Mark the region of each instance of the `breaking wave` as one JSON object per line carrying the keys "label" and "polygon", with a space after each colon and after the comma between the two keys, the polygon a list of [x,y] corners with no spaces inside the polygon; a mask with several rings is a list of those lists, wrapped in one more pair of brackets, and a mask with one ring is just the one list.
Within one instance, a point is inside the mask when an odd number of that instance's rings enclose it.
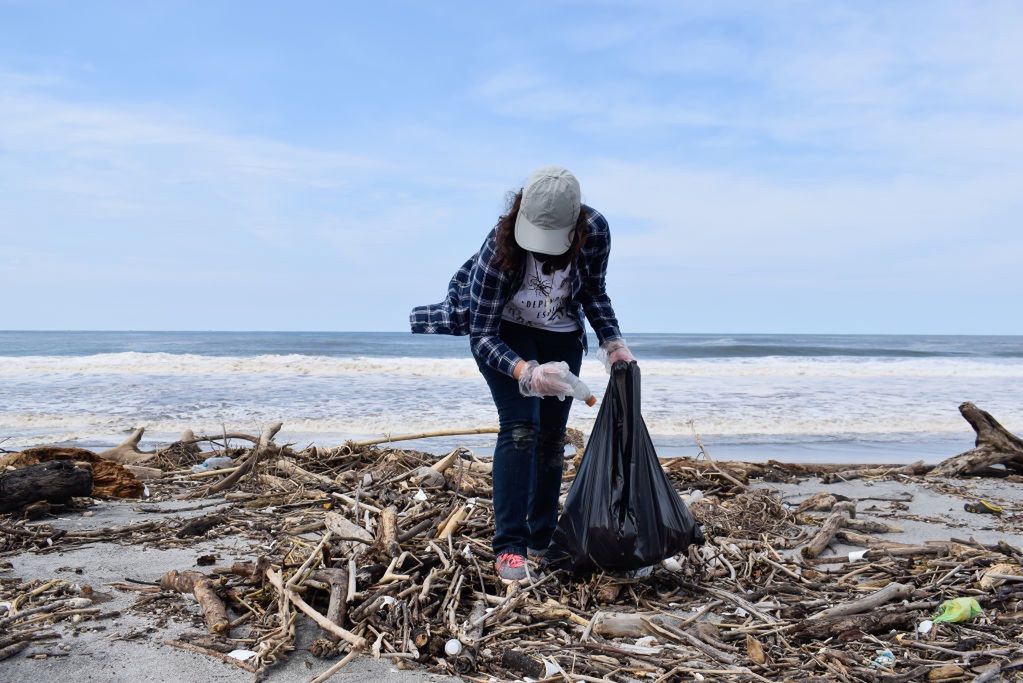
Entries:
{"label": "breaking wave", "polygon": [[[36,356],[0,357],[0,377],[24,377],[54,375],[208,375],[226,376],[249,375],[309,376],[329,377],[359,375],[379,375],[417,377],[475,377],[479,373],[472,358],[360,357],[346,358],[302,355],[212,356],[185,354],[124,352],[79,356]],[[838,378],[875,377],[934,377],[1023,378],[1023,360],[990,358],[983,359],[939,357],[914,358],[786,357],[768,356],[764,357],[641,361],[644,376],[677,377],[834,377]],[[596,361],[587,359],[586,366],[595,366]]]}

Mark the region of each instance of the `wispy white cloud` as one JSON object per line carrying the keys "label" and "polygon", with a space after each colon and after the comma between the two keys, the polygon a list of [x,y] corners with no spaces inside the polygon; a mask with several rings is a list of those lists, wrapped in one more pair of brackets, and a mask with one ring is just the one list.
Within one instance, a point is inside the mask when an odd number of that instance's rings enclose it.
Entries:
{"label": "wispy white cloud", "polygon": [[1003,3],[910,3],[877,5],[867,12],[861,4],[799,2],[759,7],[746,4],[715,3],[714,9],[674,3],[644,4],[609,27],[608,17],[599,14],[565,29],[568,46],[584,55],[592,55],[593,68],[578,74],[538,60],[521,64],[482,83],[474,93],[496,112],[530,121],[561,122],[598,135],[618,136],[655,127],[698,142],[713,137],[756,156],[771,155],[770,145],[799,145],[842,154],[867,153],[871,161],[899,172],[921,160],[955,164],[999,163],[1023,150],[1023,72],[1016,66],[1023,62],[1023,6]]}
{"label": "wispy white cloud", "polygon": [[1023,203],[1017,191],[1023,181],[1023,173],[1014,176],[994,175],[977,178],[966,184],[957,179],[936,180],[907,178],[854,181],[823,179],[792,181],[731,173],[691,171],[635,164],[599,163],[581,169],[589,194],[599,197],[606,211],[640,227],[625,230],[619,247],[636,259],[673,259],[678,255],[669,250],[696,251],[741,269],[770,258],[782,268],[795,265],[809,257],[839,260],[884,248],[896,253],[919,244],[971,238],[980,239],[989,231],[1000,237],[1009,231],[1012,217]]}

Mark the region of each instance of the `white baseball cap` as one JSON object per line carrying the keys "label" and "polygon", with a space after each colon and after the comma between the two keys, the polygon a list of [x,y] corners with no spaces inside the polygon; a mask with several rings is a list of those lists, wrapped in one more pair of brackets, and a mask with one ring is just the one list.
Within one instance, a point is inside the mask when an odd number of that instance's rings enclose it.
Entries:
{"label": "white baseball cap", "polygon": [[523,189],[523,195],[515,225],[515,238],[520,247],[529,251],[547,255],[562,255],[572,246],[573,234],[581,208],[581,192],[579,182],[572,173],[563,167],[549,166],[534,170]]}

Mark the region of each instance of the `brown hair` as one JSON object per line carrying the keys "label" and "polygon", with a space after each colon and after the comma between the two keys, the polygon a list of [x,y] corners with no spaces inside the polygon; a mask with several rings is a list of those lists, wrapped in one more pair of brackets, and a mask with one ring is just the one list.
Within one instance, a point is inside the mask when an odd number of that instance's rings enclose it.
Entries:
{"label": "brown hair", "polygon": [[[516,219],[520,208],[523,191],[508,193],[506,200],[506,212],[499,219],[496,226],[496,243],[495,266],[508,273],[517,273],[523,268],[526,252],[517,242],[514,235]],[[553,256],[535,254],[536,258],[543,263],[542,270],[544,274],[550,274],[566,267],[569,263],[573,263],[585,244],[587,234],[588,220],[587,212],[581,208],[573,234],[572,243],[564,254]]]}

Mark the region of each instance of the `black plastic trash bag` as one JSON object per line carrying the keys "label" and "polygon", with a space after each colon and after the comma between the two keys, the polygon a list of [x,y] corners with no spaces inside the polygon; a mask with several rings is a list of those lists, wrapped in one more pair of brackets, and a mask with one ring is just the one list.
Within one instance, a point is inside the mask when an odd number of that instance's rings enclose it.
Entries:
{"label": "black plastic trash bag", "polygon": [[568,495],[547,555],[552,564],[578,571],[599,570],[626,571],[653,565],[688,548],[691,543],[703,544],[704,538],[698,524],[673,487],[659,463],[640,410],[640,372],[637,363],[616,363],[585,451],[581,466]]}

